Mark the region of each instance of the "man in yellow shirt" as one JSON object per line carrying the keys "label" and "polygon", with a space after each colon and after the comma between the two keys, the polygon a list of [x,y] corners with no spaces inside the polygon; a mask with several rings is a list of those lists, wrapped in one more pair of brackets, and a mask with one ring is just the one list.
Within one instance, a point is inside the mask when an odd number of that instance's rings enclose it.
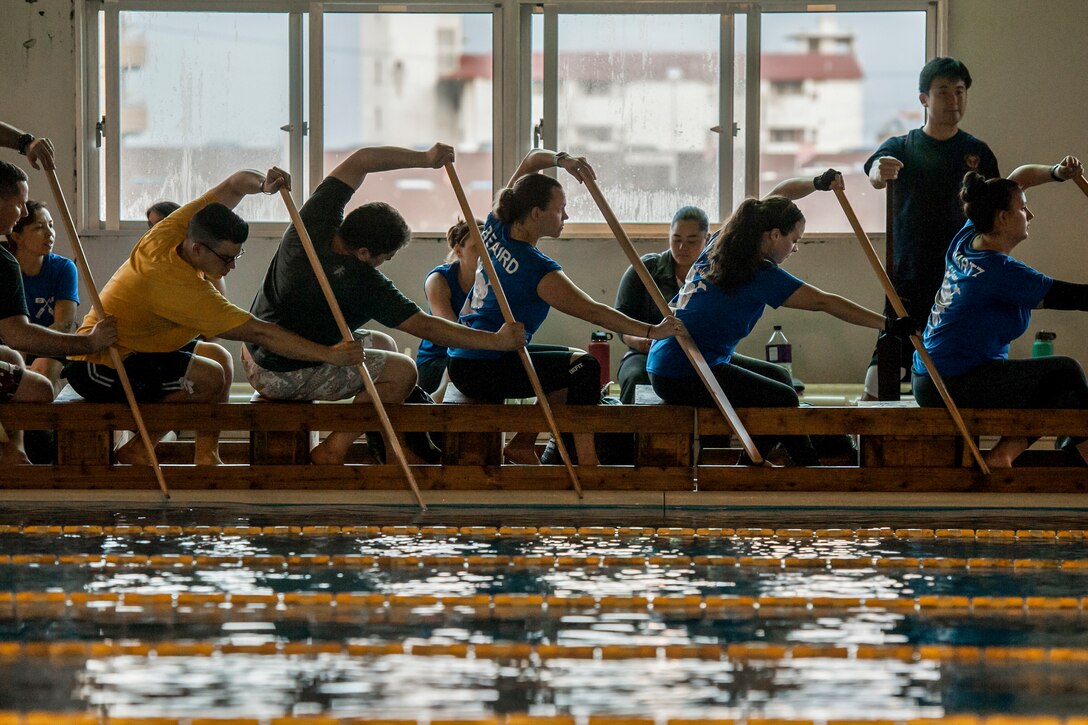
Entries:
{"label": "man in yellow shirt", "polygon": [[[219,344],[195,340],[198,336],[253,342],[283,355],[341,366],[357,365],[363,361],[362,345],[354,341],[327,346],[317,344],[273,324],[261,321],[228,301],[215,285],[235,267],[248,235],[248,225],[231,210],[247,195],[261,193],[272,194],[291,183],[287,173],[273,166],[265,176],[255,171],[239,171],[199,198],[177,210],[147,232],[101,292],[104,310],[118,319],[117,347],[138,400],[152,402],[227,402],[233,375],[233,357]],[[83,398],[97,402],[124,401],[124,394],[107,352],[73,357],[65,372],[71,385]],[[196,464],[218,465],[218,430],[197,430],[195,460]],[[118,449],[116,458],[123,463],[148,463],[147,455],[137,438]],[[98,319],[93,310],[84,320],[80,332],[92,329]]]}

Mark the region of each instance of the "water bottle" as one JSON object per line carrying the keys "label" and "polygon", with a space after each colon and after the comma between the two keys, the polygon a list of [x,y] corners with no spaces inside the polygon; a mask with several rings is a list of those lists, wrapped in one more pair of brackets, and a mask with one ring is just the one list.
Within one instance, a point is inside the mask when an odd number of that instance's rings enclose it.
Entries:
{"label": "water bottle", "polygon": [[588,352],[598,360],[600,367],[600,387],[603,387],[609,383],[610,379],[610,348],[609,341],[614,335],[610,332],[598,330],[591,333],[591,340],[588,347]]}
{"label": "water bottle", "polygon": [[765,356],[767,361],[780,365],[792,376],[792,347],[782,331],[781,325],[775,325],[771,336],[765,346]]}
{"label": "water bottle", "polygon": [[1036,334],[1032,347],[1031,357],[1036,358],[1050,356],[1054,356],[1054,344],[1053,342],[1056,338],[1056,333],[1048,331],[1042,330]]}

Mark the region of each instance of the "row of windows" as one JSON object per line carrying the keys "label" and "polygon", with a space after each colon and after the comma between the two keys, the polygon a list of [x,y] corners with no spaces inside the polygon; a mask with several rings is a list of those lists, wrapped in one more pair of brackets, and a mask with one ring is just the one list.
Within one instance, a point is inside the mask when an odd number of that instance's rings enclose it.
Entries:
{"label": "row of windows", "polygon": [[[101,119],[98,134],[84,145],[87,174],[99,183],[85,216],[113,229],[142,218],[145,207],[159,200],[188,201],[238,168],[279,166],[292,171],[300,198],[346,155],[361,146],[387,144],[424,149],[439,140],[457,147],[460,176],[479,215],[490,206],[493,191],[534,144],[588,156],[613,207],[624,223],[666,223],[679,206],[694,204],[721,219],[743,195],[765,193],[784,177],[816,175],[831,166],[843,171],[854,204],[868,228],[883,228],[884,199],[865,182],[861,165],[882,139],[923,123],[915,86],[918,71],[935,46],[936,6],[927,2],[856,4],[810,13],[793,1],[771,9],[718,3],[712,11],[670,5],[623,5],[605,0],[588,9],[576,0],[539,7],[509,0],[496,5],[361,7],[316,3],[236,6],[118,0],[102,7],[89,3],[85,45],[96,69],[88,78],[88,116]],[[356,201],[379,197],[398,207],[416,231],[442,231],[457,215],[456,203],[440,170],[416,169],[373,175]],[[804,203],[810,230],[847,231],[836,205],[814,198]],[[572,224],[600,222],[589,194],[571,189],[567,202]],[[239,211],[253,221],[283,222],[287,215],[273,204],[251,202]]]}

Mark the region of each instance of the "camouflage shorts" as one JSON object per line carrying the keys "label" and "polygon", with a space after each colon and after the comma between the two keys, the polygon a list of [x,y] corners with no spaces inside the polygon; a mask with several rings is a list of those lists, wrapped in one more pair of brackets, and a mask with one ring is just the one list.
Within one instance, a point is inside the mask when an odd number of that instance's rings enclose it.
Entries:
{"label": "camouflage shorts", "polygon": [[[243,345],[242,352],[242,364],[249,382],[254,389],[264,397],[273,400],[313,400],[334,401],[352,398],[364,390],[364,384],[358,366],[337,366],[326,364],[285,372],[270,371],[257,364]],[[379,380],[386,362],[386,351],[371,349],[373,337],[367,331],[357,330],[354,334],[356,339],[361,340],[366,351],[364,363],[373,381]]]}
{"label": "camouflage shorts", "polygon": [[0,402],[7,402],[13,399],[18,389],[23,376],[23,368],[9,363],[0,361]]}

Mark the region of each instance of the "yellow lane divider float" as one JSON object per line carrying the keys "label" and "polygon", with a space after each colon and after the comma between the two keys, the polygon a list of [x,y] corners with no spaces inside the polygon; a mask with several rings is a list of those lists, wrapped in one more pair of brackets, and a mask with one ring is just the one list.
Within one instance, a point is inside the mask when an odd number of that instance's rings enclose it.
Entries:
{"label": "yellow lane divider float", "polygon": [[0,554],[0,566],[34,567],[66,565],[104,569],[121,568],[182,568],[239,567],[273,569],[329,567],[390,570],[445,569],[492,571],[498,569],[590,569],[594,568],[709,567],[802,570],[819,569],[835,570],[876,569],[938,570],[944,572],[959,570],[980,571],[1004,570],[1021,571],[1058,570],[1069,573],[1088,573],[1088,559],[1042,559],[856,556],[852,557],[809,557],[647,555],[406,555],[401,556],[356,554],[328,555],[175,555],[96,554]]}
{"label": "yellow lane divider float", "polygon": [[792,614],[871,610],[908,614],[999,615],[1014,616],[1054,614],[1080,616],[1088,607],[1088,597],[922,595],[914,598],[699,595],[661,596],[657,597],[517,594],[450,596],[367,593],[293,592],[282,593],[102,592],[25,591],[0,593],[0,620],[43,618],[83,618],[169,616],[175,620],[227,618],[231,611],[244,611],[248,620],[260,615],[276,620],[355,621],[360,618],[403,617],[411,613],[428,614],[443,611],[486,619],[562,618],[573,612],[633,613],[692,618],[754,616],[764,612]]}
{"label": "yellow lane divider float", "polygon": [[0,711],[0,725],[1085,725],[1086,718],[1082,716],[1061,717],[1038,715],[952,715],[940,718],[896,719],[873,719],[861,715],[853,719],[765,719],[753,717],[743,718],[674,718],[658,720],[649,717],[606,714],[591,714],[587,716],[510,714],[454,719],[415,719],[392,716],[342,717],[325,714],[254,718],[236,717],[223,718],[209,717],[115,717],[90,713],[33,711],[24,713],[15,711]]}
{"label": "yellow lane divider float", "polygon": [[645,538],[668,539],[682,538],[731,539],[899,539],[908,540],[951,539],[1012,542],[1081,541],[1088,539],[1088,530],[923,528],[831,528],[819,529],[797,528],[721,528],[558,526],[508,526],[498,527],[476,526],[223,526],[118,525],[112,526],[84,525],[1,525],[0,535],[110,537],[251,537],[266,536],[289,537],[353,537],[357,538],[402,537],[442,538],[459,537],[490,538]]}
{"label": "yellow lane divider float", "polygon": [[420,657],[451,657],[487,660],[545,660],[564,659],[597,660],[664,659],[669,660],[695,659],[714,661],[756,661],[779,662],[804,659],[891,660],[906,662],[974,663],[1039,663],[1085,665],[1088,661],[1088,648],[1036,647],[987,647],[936,645],[860,645],[747,643],[683,645],[567,645],[502,642],[491,643],[407,644],[402,642],[368,643],[314,642],[310,641],[241,643],[194,641],[143,642],[130,640],[107,641],[0,642],[0,661],[23,658],[63,658],[84,659],[126,656],[185,657],[210,657],[219,655],[302,656],[335,655],[358,657],[405,655]]}

